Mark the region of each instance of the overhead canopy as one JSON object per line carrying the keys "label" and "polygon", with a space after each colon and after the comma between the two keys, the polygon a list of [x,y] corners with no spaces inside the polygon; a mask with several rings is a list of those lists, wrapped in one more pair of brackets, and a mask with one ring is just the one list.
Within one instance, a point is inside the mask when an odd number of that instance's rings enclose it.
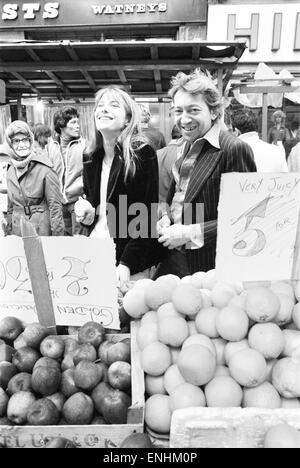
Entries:
{"label": "overhead canopy", "polygon": [[148,96],[165,97],[169,88],[171,77],[179,71],[189,71],[197,67],[205,67],[218,79],[219,87],[226,85],[246,47],[244,42],[230,42],[214,43],[203,41],[136,41],[80,42],[63,40],[42,42],[35,41],[9,42],[0,42],[0,77],[6,84],[7,99],[15,99],[23,95],[34,95],[45,99],[62,98],[85,98],[93,96],[96,90],[106,85],[113,84],[121,85],[128,89],[134,96]]}

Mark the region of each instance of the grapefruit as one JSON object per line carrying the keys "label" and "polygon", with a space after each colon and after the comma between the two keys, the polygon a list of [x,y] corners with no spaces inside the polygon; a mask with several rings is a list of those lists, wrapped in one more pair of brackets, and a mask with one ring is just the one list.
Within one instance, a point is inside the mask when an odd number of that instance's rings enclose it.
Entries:
{"label": "grapefruit", "polygon": [[249,326],[249,319],[246,313],[243,309],[236,307],[232,306],[228,306],[221,309],[216,319],[216,327],[218,332],[223,339],[230,341],[236,342],[240,341],[246,337],[248,332]]}
{"label": "grapefruit", "polygon": [[215,307],[207,307],[209,308],[204,308],[200,310],[195,319],[195,325],[198,332],[207,336],[211,338],[215,338],[220,337],[216,327],[216,319],[219,313],[219,309]]}
{"label": "grapefruit", "polygon": [[167,370],[164,375],[164,386],[168,394],[170,395],[176,388],[177,387],[183,383],[185,383],[185,380],[181,374],[176,364],[170,366]]}
{"label": "grapefruit", "polygon": [[157,376],[161,375],[170,367],[171,363],[171,354],[169,348],[164,344],[159,342],[155,342],[148,345],[142,350],[141,355],[141,364],[144,371],[148,374],[153,376]]}
{"label": "grapefruit", "polygon": [[276,409],[281,407],[281,400],[279,394],[272,384],[268,382],[265,382],[254,388],[244,388],[243,405],[244,408],[248,407]]}
{"label": "grapefruit", "polygon": [[152,430],[161,434],[165,434],[169,433],[171,424],[171,412],[169,404],[170,397],[167,395],[153,395],[148,398],[145,404],[145,422],[148,427]]}
{"label": "grapefruit", "polygon": [[280,308],[280,302],[278,298],[274,292],[270,289],[265,287],[255,287],[251,288],[247,291],[246,302],[246,311],[250,319],[254,320],[256,322],[269,322],[273,320],[279,312]]}
{"label": "grapefruit", "polygon": [[267,359],[275,359],[280,356],[284,349],[285,344],[285,340],[284,335],[282,331],[279,326],[274,323],[260,323],[253,326],[250,331],[248,337],[249,344],[250,348],[256,349],[258,351]]}
{"label": "grapefruit", "polygon": [[202,295],[200,291],[196,288],[190,284],[181,284],[173,291],[172,298],[172,302],[176,310],[180,313],[185,316],[191,317],[195,317],[202,307]]}
{"label": "grapefruit", "polygon": [[264,380],[266,375],[267,367],[266,362],[264,358],[258,351],[251,349],[245,349],[235,353],[231,358],[228,365],[230,372],[231,376],[242,386],[247,387],[255,387],[261,384]]}
{"label": "grapefruit", "polygon": [[145,297],[145,302],[149,309],[153,310],[157,310],[160,306],[171,301],[171,299],[173,288],[168,282],[164,281],[155,281],[145,287],[144,293]]}
{"label": "grapefruit", "polygon": [[181,350],[177,363],[179,370],[186,382],[199,386],[204,385],[210,381],[213,377],[216,369],[216,358],[210,350],[204,346],[198,344],[189,346]]}
{"label": "grapefruit", "polygon": [[158,321],[158,340],[163,343],[170,346],[175,347],[180,347],[189,335],[189,329],[187,323],[183,317],[168,317]]}
{"label": "grapefruit", "polygon": [[170,398],[170,408],[172,412],[177,409],[187,408],[194,407],[205,407],[206,403],[205,396],[202,390],[198,387],[192,384],[188,383],[182,383],[181,385],[177,386],[175,390],[171,393]]}
{"label": "grapefruit", "polygon": [[243,392],[240,386],[237,382],[229,376],[216,376],[206,385],[205,390],[205,395],[208,407],[240,407],[242,402],[243,396]]}
{"label": "grapefruit", "polygon": [[135,319],[142,317],[145,313],[149,311],[149,309],[145,302],[145,297],[143,288],[134,288],[129,290],[125,296],[123,300],[123,307],[127,314],[131,317]]}

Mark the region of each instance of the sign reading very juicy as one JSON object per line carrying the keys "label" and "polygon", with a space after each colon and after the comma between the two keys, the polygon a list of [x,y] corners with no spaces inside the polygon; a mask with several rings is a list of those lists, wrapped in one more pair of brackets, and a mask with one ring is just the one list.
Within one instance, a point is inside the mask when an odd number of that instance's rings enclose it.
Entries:
{"label": "sign reading very juicy", "polygon": [[144,1],[134,2],[126,0],[108,0],[104,1],[86,0],[65,0],[58,2],[51,2],[43,0],[36,2],[27,2],[17,1],[13,3],[8,3],[4,0],[0,0],[1,13],[0,18],[0,28],[17,28],[57,26],[78,26],[122,24],[130,24],[141,23],[148,24],[154,22],[159,23],[180,22],[197,22],[206,21],[207,11],[207,0],[185,0],[183,9],[181,0],[149,1]]}
{"label": "sign reading very juicy", "polygon": [[297,231],[299,218],[300,198],[300,174],[296,173],[278,174],[242,173],[222,174],[220,198],[218,210],[218,226],[216,268],[218,278],[223,281],[257,281],[299,279],[299,263],[297,259]]}
{"label": "sign reading very juicy", "polygon": [[[103,324],[105,328],[120,329],[118,310],[115,263],[115,246],[111,239],[100,240],[81,237],[77,238],[64,238],[46,237],[41,238],[45,259],[56,321],[56,325],[68,325],[79,326],[91,320]],[[8,237],[1,240],[0,259],[0,318],[9,315],[18,317],[28,323],[38,320],[22,238]]]}

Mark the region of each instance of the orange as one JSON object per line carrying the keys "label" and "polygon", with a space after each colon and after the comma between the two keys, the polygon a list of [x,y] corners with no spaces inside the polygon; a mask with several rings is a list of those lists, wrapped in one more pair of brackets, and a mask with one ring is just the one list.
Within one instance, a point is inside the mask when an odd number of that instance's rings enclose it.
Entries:
{"label": "orange", "polygon": [[143,325],[138,329],[137,336],[137,343],[139,347],[140,350],[142,350],[148,345],[154,342],[158,342],[158,327],[157,323],[149,323],[145,325]]}
{"label": "orange", "polygon": [[216,319],[219,313],[219,309],[215,307],[207,307],[209,308],[204,308],[200,310],[195,319],[195,325],[198,332],[207,336],[211,338],[215,338],[220,337],[216,327]]}
{"label": "orange", "polygon": [[279,360],[273,367],[272,378],[272,383],[273,385],[282,397],[290,399],[291,398],[300,398],[300,371],[299,373],[300,366],[299,362],[295,359],[288,357]]}
{"label": "orange", "polygon": [[150,396],[156,394],[167,394],[166,390],[164,386],[164,375],[158,376],[153,376],[146,374],[145,377],[145,387],[146,393]]}
{"label": "orange", "polygon": [[176,364],[170,366],[167,370],[164,375],[164,386],[168,394],[170,395],[176,388],[178,386],[185,382],[185,380],[181,374]]}
{"label": "orange", "polygon": [[174,316],[178,317],[182,317],[182,315],[177,312],[172,302],[168,302],[160,306],[157,311],[157,316],[158,320],[171,316],[174,317]]}
{"label": "orange", "polygon": [[247,315],[243,309],[237,307],[231,306],[227,306],[220,310],[220,311],[216,318],[216,328],[221,337],[229,341],[233,341],[235,342],[240,341],[246,337],[248,332],[249,326],[249,320]]}
{"label": "orange", "polygon": [[293,427],[287,424],[283,423],[282,424],[278,424],[272,427],[266,432],[264,440],[264,449],[295,448],[300,448],[299,438],[299,434],[297,430]]}
{"label": "orange", "polygon": [[159,395],[153,395],[148,398],[145,404],[145,423],[151,430],[161,434],[165,434],[169,433],[171,424],[171,412],[169,404],[170,397],[166,395]]}
{"label": "orange", "polygon": [[187,323],[183,317],[168,317],[158,321],[158,340],[164,344],[169,345],[173,347],[180,347],[189,335],[189,331]]}
{"label": "orange", "polygon": [[216,350],[217,362],[218,365],[225,365],[225,349],[227,342],[227,341],[222,338],[215,338],[217,339],[212,339],[212,343],[214,344]]}
{"label": "orange", "polygon": [[268,382],[265,382],[254,388],[244,388],[243,405],[244,408],[248,407],[276,409],[281,407],[281,400],[279,394],[272,384]]}
{"label": "orange", "polygon": [[172,412],[177,409],[180,409],[194,407],[205,407],[206,403],[205,396],[202,390],[198,387],[192,384],[188,383],[182,383],[181,385],[177,386],[175,390],[171,393],[170,398],[170,408]]}
{"label": "orange", "polygon": [[280,308],[280,302],[278,298],[274,292],[270,289],[265,287],[255,287],[247,290],[246,303],[246,311],[250,319],[254,320],[256,322],[269,322],[273,320],[279,312]]}
{"label": "orange", "polygon": [[144,289],[134,288],[129,290],[125,296],[123,300],[123,307],[129,316],[135,319],[142,317],[145,313],[149,311],[149,307],[146,305],[145,300]]}
{"label": "orange", "polygon": [[190,284],[181,284],[173,291],[172,298],[172,302],[176,310],[180,313],[185,316],[191,317],[195,317],[202,307],[202,295],[200,291],[196,288]]}
{"label": "orange", "polygon": [[243,397],[243,392],[240,386],[229,376],[217,376],[212,379],[205,387],[205,395],[208,407],[240,407]]}
{"label": "orange", "polygon": [[211,292],[211,296],[213,303],[214,306],[220,309],[226,307],[230,299],[236,296],[236,292],[233,288],[228,285],[220,283],[216,283]]}
{"label": "orange", "polygon": [[216,358],[210,350],[204,346],[198,345],[191,345],[181,350],[177,363],[180,372],[185,380],[189,383],[199,386],[204,385],[210,381],[213,377],[216,369]]}
{"label": "orange", "polygon": [[225,359],[225,363],[228,365],[231,358],[235,353],[245,349],[249,349],[249,344],[247,339],[245,339],[238,342],[228,342],[225,347],[224,355]]}
{"label": "orange", "polygon": [[169,348],[164,344],[159,342],[155,342],[148,345],[142,350],[141,355],[141,364],[144,372],[153,376],[157,376],[161,375],[170,367],[171,363],[171,354]]}
{"label": "orange", "polygon": [[276,293],[280,303],[280,307],[279,311],[275,317],[274,320],[279,326],[282,326],[291,322],[292,320],[293,311],[294,305],[295,304],[293,299],[288,295],[280,293]]}
{"label": "orange", "polygon": [[230,372],[231,376],[242,386],[247,387],[253,387],[257,386],[262,383],[265,379],[267,368],[266,362],[264,358],[258,351],[251,349],[245,349],[235,353],[231,358],[228,365]]}
{"label": "orange", "polygon": [[148,307],[152,310],[156,310],[162,305],[166,303],[171,301],[171,299],[173,288],[168,282],[164,281],[156,281],[146,286],[144,291],[145,297],[145,302]]}
{"label": "orange", "polygon": [[258,350],[266,359],[275,359],[280,356],[283,351],[285,344],[284,334],[283,333],[279,326],[274,323],[260,323],[253,326],[250,331],[248,337],[249,347]]}
{"label": "orange", "polygon": [[198,344],[202,346],[204,346],[210,350],[215,357],[216,355],[216,350],[214,345],[211,339],[206,336],[202,334],[198,334],[190,336],[183,342],[182,349],[192,345],[196,345]]}
{"label": "orange", "polygon": [[148,311],[150,312],[146,312],[141,318],[141,322],[140,320],[141,325],[144,325],[152,323],[157,323],[158,319],[157,314],[157,312],[153,311]]}

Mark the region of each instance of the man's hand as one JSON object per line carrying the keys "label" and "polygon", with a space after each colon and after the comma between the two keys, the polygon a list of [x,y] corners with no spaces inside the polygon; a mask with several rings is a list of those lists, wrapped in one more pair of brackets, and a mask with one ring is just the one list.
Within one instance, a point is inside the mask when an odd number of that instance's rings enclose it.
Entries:
{"label": "man's hand", "polygon": [[130,280],[130,270],[127,266],[120,264],[119,264],[116,269],[117,279],[117,285],[120,289],[122,291],[126,285]]}
{"label": "man's hand", "polygon": [[83,199],[80,197],[78,201],[75,204],[74,209],[76,217],[76,221],[84,224],[89,226],[94,222],[95,216],[95,209],[88,201]]}
{"label": "man's hand", "polygon": [[171,221],[167,214],[164,214],[161,219],[157,222],[157,232],[159,236],[162,235],[164,229],[170,226],[171,225]]}
{"label": "man's hand", "polygon": [[184,245],[191,240],[190,226],[183,225],[179,224],[174,224],[174,225],[167,227],[163,229],[158,241],[166,247],[171,250]]}

